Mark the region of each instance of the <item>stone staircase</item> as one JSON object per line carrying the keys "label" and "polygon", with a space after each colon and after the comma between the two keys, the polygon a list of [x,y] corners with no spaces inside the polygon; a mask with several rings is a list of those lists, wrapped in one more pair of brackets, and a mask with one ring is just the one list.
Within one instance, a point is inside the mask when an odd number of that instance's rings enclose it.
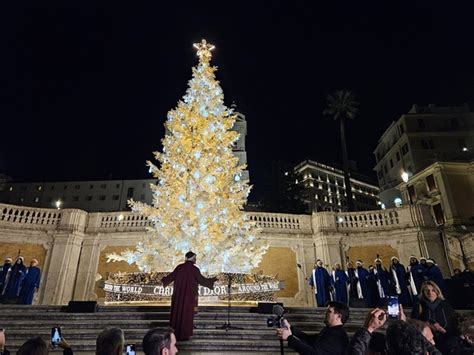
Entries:
{"label": "stone staircase", "polygon": [[[119,327],[124,330],[126,343],[136,344],[137,353],[141,355],[141,341],[146,332],[152,327],[168,326],[169,314],[169,306],[100,306],[97,313],[66,313],[63,306],[36,306],[0,305],[0,328],[6,328],[7,349],[16,351],[26,339],[40,335],[45,341],[50,342],[51,326],[61,326],[63,336],[70,344],[75,354],[94,354],[96,337],[106,327]],[[215,329],[227,321],[227,309],[224,307],[200,306],[200,312],[196,315],[194,323],[196,328],[190,341],[178,343],[179,353],[184,354],[254,354],[261,353],[280,354],[279,342],[273,329],[266,326],[268,315],[257,313],[256,307],[232,307],[230,321],[232,325],[243,328],[242,330],[223,330]],[[317,332],[323,327],[324,309],[304,308],[289,308],[287,318],[291,324],[309,332]],[[367,310],[363,309],[351,309],[351,316],[346,328],[350,336],[362,324]],[[294,353],[285,346],[285,353]]]}

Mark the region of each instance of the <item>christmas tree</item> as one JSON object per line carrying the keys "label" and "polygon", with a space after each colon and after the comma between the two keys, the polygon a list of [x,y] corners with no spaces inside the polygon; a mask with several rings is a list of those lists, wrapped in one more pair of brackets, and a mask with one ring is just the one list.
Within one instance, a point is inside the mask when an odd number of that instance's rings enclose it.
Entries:
{"label": "christmas tree", "polygon": [[110,260],[123,260],[135,264],[143,271],[169,271],[182,261],[185,253],[190,250],[198,254],[198,264],[202,270],[210,273],[229,272],[249,273],[259,263],[267,248],[259,239],[259,230],[242,210],[250,190],[248,182],[242,180],[241,175],[245,168],[232,153],[232,147],[239,138],[238,132],[231,131],[236,117],[224,104],[223,91],[215,77],[216,67],[210,65],[212,46],[204,40],[200,43],[194,44],[200,61],[193,71],[186,94],[176,107],[167,114],[166,134],[162,142],[164,152],[154,152],[159,167],[148,161],[149,170],[158,180],[157,185],[151,185],[154,197],[152,206],[140,202],[130,201],[132,210],[145,216],[153,223],[150,232],[136,247],[136,251],[128,250],[120,255],[114,254],[108,256]]}

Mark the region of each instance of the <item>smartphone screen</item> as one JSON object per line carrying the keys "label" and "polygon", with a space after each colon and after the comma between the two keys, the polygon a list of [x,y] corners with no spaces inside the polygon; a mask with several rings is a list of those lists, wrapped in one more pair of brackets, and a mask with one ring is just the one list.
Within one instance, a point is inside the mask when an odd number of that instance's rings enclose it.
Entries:
{"label": "smartphone screen", "polygon": [[135,345],[133,344],[127,344],[125,350],[126,348],[126,355],[136,355],[135,349]]}
{"label": "smartphone screen", "polygon": [[388,296],[388,313],[389,317],[394,318],[398,318],[399,316],[400,309],[399,308],[399,304],[398,297],[394,296],[390,296],[389,298]]}
{"label": "smartphone screen", "polygon": [[59,327],[53,327],[51,331],[51,342],[53,346],[53,347],[57,347],[61,340],[61,328]]}

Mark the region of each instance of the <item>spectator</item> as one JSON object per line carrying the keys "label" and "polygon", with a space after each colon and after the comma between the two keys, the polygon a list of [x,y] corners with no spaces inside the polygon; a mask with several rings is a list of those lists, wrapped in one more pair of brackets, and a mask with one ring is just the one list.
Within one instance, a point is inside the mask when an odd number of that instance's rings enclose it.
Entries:
{"label": "spectator", "polygon": [[407,322],[412,325],[419,331],[420,331],[425,338],[430,344],[435,345],[434,334],[433,330],[429,323],[414,319],[411,319]]}
{"label": "spectator", "polygon": [[119,328],[109,328],[101,332],[97,338],[96,343],[96,355],[122,355],[124,346],[124,336],[123,331]]}
{"label": "spectator", "polygon": [[421,332],[416,329],[416,327],[401,320],[396,320],[388,326],[386,333],[386,342],[389,354],[394,355],[417,355],[415,354],[424,355],[428,354],[437,355],[441,355],[440,351],[436,349],[433,345],[428,342]]}
{"label": "spectator", "polygon": [[28,340],[21,346],[17,352],[17,355],[48,355],[48,347],[45,341],[40,337],[36,337]]}
{"label": "spectator", "polygon": [[349,308],[343,303],[333,301],[328,303],[324,322],[326,326],[319,334],[309,335],[294,327],[285,319],[283,322],[286,328],[277,329],[278,336],[283,340],[288,341],[288,346],[300,354],[313,354],[318,355],[329,354],[333,355],[344,354],[349,341],[347,334],[343,326],[349,318]]}
{"label": "spectator", "polygon": [[3,355],[10,355],[10,353],[6,348],[5,346],[6,344],[4,329],[0,329],[0,354]]}
{"label": "spectator", "polygon": [[419,303],[413,307],[412,311],[411,318],[418,319],[431,324],[435,330],[435,340],[441,350],[443,350],[443,345],[449,335],[453,333],[454,310],[450,304],[445,300],[442,292],[436,283],[429,281],[425,281],[422,285],[419,297]]}
{"label": "spectator", "polygon": [[[423,355],[429,354],[436,355],[442,354],[431,344],[425,338],[414,326],[409,324],[402,320],[397,320],[389,325],[385,339],[385,343],[387,347],[386,353],[393,355],[412,355],[416,354]],[[351,340],[347,353],[349,355],[361,355],[367,352],[373,336],[377,335],[381,339],[384,335],[380,333],[375,333],[375,331],[384,325],[387,319],[385,311],[378,308],[368,312],[363,327],[356,332]],[[379,350],[380,353],[385,353],[384,348]],[[384,342],[379,339],[378,343],[383,344]],[[404,318],[403,311],[400,316]]]}
{"label": "spectator", "polygon": [[173,355],[178,353],[178,350],[176,346],[176,338],[172,328],[156,328],[148,331],[143,340],[143,350],[145,355]]}

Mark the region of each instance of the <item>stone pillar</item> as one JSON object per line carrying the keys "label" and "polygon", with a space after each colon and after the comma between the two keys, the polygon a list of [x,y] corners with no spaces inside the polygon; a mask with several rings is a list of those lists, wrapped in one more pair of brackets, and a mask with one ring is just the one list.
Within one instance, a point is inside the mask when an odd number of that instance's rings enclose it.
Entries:
{"label": "stone pillar", "polygon": [[43,304],[67,304],[69,300],[73,300],[74,289],[81,250],[82,244],[84,237],[84,231],[87,219],[87,213],[80,210],[63,210],[61,213],[61,219],[57,229],[52,234],[53,240],[49,258],[48,272],[45,284],[45,291],[43,297]]}
{"label": "stone pillar", "polygon": [[98,266],[100,255],[100,243],[98,235],[90,235],[85,238],[82,244],[82,248],[78,268],[76,281],[74,291],[74,300],[83,301],[92,300],[96,300],[97,296],[94,292],[95,281],[95,277],[97,273]]}

